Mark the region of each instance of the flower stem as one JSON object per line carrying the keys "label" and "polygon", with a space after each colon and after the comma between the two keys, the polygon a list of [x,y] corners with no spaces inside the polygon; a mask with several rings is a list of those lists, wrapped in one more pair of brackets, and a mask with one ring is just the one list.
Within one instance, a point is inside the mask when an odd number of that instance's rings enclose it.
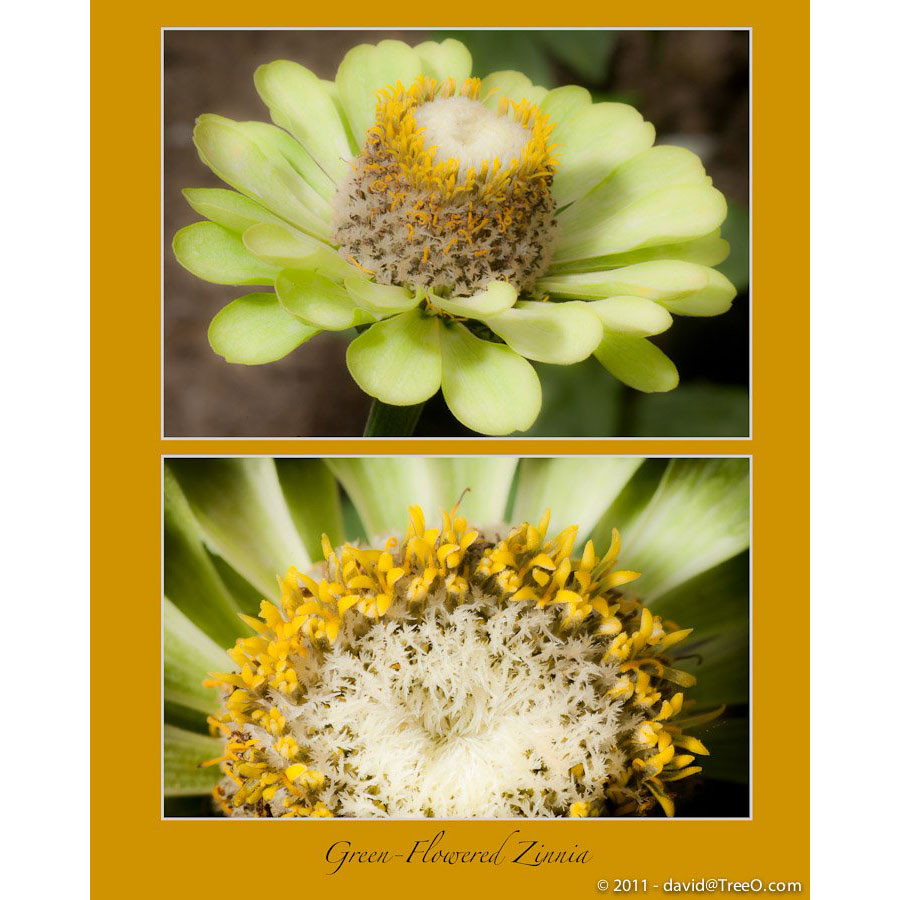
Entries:
{"label": "flower stem", "polygon": [[393,406],[374,399],[370,411],[363,436],[394,436],[403,437],[412,435],[425,403],[416,404],[409,406]]}

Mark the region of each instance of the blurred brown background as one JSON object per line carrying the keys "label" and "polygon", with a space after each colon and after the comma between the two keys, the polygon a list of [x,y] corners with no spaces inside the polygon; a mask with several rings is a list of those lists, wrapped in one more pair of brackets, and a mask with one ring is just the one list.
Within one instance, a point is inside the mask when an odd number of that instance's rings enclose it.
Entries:
{"label": "blurred brown background", "polygon": [[[206,111],[237,119],[268,119],[267,110],[253,88],[253,71],[261,64],[280,58],[295,59],[321,76],[332,79],[344,53],[358,43],[397,37],[410,43],[450,35],[462,38],[474,53],[474,75],[516,67],[547,87],[569,83],[585,84],[597,98],[633,103],[657,128],[658,142],[683,144],[701,155],[715,183],[728,196],[730,212],[725,232],[732,245],[732,258],[722,267],[741,292],[731,313],[710,320],[682,319],[656,342],[674,359],[682,375],[682,386],[670,395],[643,396],[620,385],[591,360],[573,367],[538,366],[545,393],[544,411],[530,434],[565,436],[596,435],[743,435],[747,433],[748,316],[746,298],[749,117],[747,33],[723,31],[605,32],[237,31],[167,31],[164,36],[165,269],[164,352],[164,418],[166,436],[349,436],[362,434],[370,399],[357,388],[346,369],[344,355],[349,336],[323,334],[277,363],[256,367],[230,365],[212,352],[205,335],[213,315],[230,300],[254,289],[206,284],[179,267],[168,247],[176,230],[199,219],[180,195],[181,188],[224,186],[198,159],[191,139],[194,119]],[[468,433],[448,414],[439,396],[428,402],[416,434],[450,436]]]}

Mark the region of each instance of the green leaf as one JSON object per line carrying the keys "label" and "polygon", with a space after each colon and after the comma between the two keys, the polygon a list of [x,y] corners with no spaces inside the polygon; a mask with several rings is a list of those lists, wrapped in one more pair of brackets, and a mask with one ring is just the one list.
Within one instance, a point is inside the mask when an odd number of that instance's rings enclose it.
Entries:
{"label": "green leaf", "polygon": [[244,458],[170,458],[169,463],[203,532],[205,542],[266,597],[280,598],[277,578],[294,565],[301,568],[309,564],[310,559],[296,530],[282,492],[273,460],[268,457]]}
{"label": "green leaf", "polygon": [[236,637],[249,633],[238,617],[239,608],[217,572],[202,542],[200,528],[168,463],[164,470],[164,592],[169,599],[194,625],[222,647],[232,647]]}
{"label": "green leaf", "polygon": [[534,425],[525,434],[530,437],[586,437],[615,435],[617,431],[624,389],[621,383],[603,370],[592,357],[584,362],[566,366],[537,364],[536,368],[542,385],[543,402],[540,414]]}
{"label": "green leaf", "polygon": [[745,550],[749,545],[749,460],[740,458],[671,459],[651,499],[636,517],[621,526],[623,543],[620,559],[624,565],[643,574],[636,587],[642,597],[650,600],[663,595],[689,579]]}
{"label": "green leaf", "polygon": [[628,386],[644,392],[661,392],[670,391],[677,387],[679,379],[677,369],[670,359],[657,347],[648,340],[641,337],[634,337],[607,331],[594,355],[609,372]]}
{"label": "green leaf", "polygon": [[345,541],[341,513],[338,486],[333,476],[321,459],[304,459],[280,458],[275,460],[280,485],[295,527],[302,540],[311,560],[321,560],[321,536],[326,533],[335,547]]}
{"label": "green leaf", "polygon": [[[581,544],[587,540],[600,518],[643,462],[642,458],[590,457],[584,458],[560,457],[562,458],[522,459],[513,513],[513,522],[538,522],[547,508],[552,510],[551,528],[559,530],[573,524],[578,525]],[[597,548],[601,553],[605,551],[605,545]]]}
{"label": "green leaf", "polygon": [[541,387],[536,373],[529,363],[509,347],[479,339],[461,324],[453,323],[440,328],[442,366],[442,388],[445,400],[452,413],[468,428],[486,435],[505,435],[517,430],[524,431],[534,423],[541,406]]}
{"label": "green leaf", "polygon": [[498,316],[486,320],[486,324],[514,350],[526,358],[551,364],[566,365],[586,359],[599,345],[603,336],[603,327],[600,319],[586,303],[574,301],[560,303],[520,301],[517,305]]}
{"label": "green leaf", "polygon": [[439,341],[439,323],[436,317],[424,315],[418,308],[374,324],[351,343],[347,351],[347,366],[353,378],[364,391],[384,403],[396,406],[408,406],[420,403],[432,396],[441,385],[441,357]]}
{"label": "green leaf", "polygon": [[665,394],[647,394],[636,397],[632,434],[636,437],[746,437],[749,430],[749,396],[746,388],[702,383],[683,383],[677,391]]}
{"label": "green leaf", "polygon": [[[213,713],[219,705],[220,698],[218,690],[203,687],[202,683],[211,672],[224,672],[233,671],[235,667],[230,658],[219,646],[185,616],[169,599],[164,598],[164,700],[208,714]],[[239,636],[239,621],[235,615],[234,626],[234,638]]]}
{"label": "green leaf", "polygon": [[237,298],[222,309],[211,321],[208,332],[208,339],[212,349],[230,363],[248,365],[262,365],[279,360],[319,333],[318,329],[303,322],[285,310],[274,293],[256,293]]}
{"label": "green leaf", "polygon": [[728,214],[722,227],[723,238],[730,242],[731,254],[721,268],[723,276],[733,283],[737,291],[744,291],[748,288],[750,279],[750,220],[749,209],[744,205],[729,201]]}
{"label": "green leaf", "polygon": [[198,734],[170,725],[164,725],[164,792],[166,796],[186,796],[210,793],[222,776],[219,766],[199,767],[205,761],[222,755],[224,745],[222,740]]}
{"label": "green leaf", "polygon": [[374,321],[374,316],[366,309],[359,307],[342,286],[315,272],[292,269],[284,269],[276,278],[275,285],[278,298],[285,310],[317,329],[329,331],[340,331]]}
{"label": "green leaf", "polygon": [[579,30],[558,30],[554,29],[538,32],[540,39],[550,50],[554,56],[587,83],[596,84],[603,81],[607,73],[616,43],[617,33],[593,29]]}
{"label": "green leaf", "polygon": [[177,260],[186,269],[199,278],[216,284],[235,285],[272,285],[277,269],[256,258],[244,247],[240,235],[212,222],[199,222],[181,229],[174,236],[172,247]]}
{"label": "green leaf", "polygon": [[[519,70],[535,84],[553,85],[554,81],[553,71],[538,32],[530,31],[474,30],[443,32],[463,42],[472,54],[472,75],[482,78],[497,70]],[[482,90],[481,97],[485,96],[486,91]]]}
{"label": "green leaf", "polygon": [[726,710],[726,717],[717,719],[692,733],[696,733],[710,752],[710,756],[702,758],[703,771],[702,775],[708,778],[735,782],[741,784],[748,784],[750,772],[750,733],[749,722],[746,717],[737,717],[729,718]]}

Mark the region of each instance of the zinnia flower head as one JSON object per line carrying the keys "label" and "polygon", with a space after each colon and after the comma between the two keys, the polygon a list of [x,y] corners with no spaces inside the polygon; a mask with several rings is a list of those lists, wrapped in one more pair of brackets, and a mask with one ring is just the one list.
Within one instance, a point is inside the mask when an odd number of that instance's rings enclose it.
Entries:
{"label": "zinnia flower head", "polygon": [[321,331],[363,330],[347,350],[347,366],[360,387],[383,404],[414,407],[441,390],[451,411],[468,428],[490,435],[530,428],[541,407],[541,385],[529,360],[564,365],[595,356],[612,374],[641,391],[672,390],[678,383],[677,369],[648,338],[671,327],[673,314],[709,316],[727,311],[736,291],[714,268],[729,252],[718,231],[727,213],[723,196],[712,187],[698,156],[678,147],[653,146],[655,131],[630,105],[592,102],[588,90],[571,85],[548,91],[514,71],[493,73],[483,80],[471,78],[471,57],[460,41],[446,40],[411,47],[395,40],[355,47],[345,57],[332,84],[294,62],[277,61],[257,69],[256,85],[276,124],[237,122],[207,114],[198,119],[194,137],[201,159],[234,190],[185,190],[191,207],[210,220],[183,228],[174,238],[176,257],[194,274],[219,284],[274,285],[275,293],[253,293],[233,301],[214,318],[209,335],[214,350],[233,363],[258,364],[279,359]]}
{"label": "zinnia flower head", "polygon": [[[698,652],[715,660],[721,640],[733,659],[735,635],[703,636],[709,621],[691,590],[688,605],[702,624],[699,644],[688,621],[678,621],[642,602],[639,573],[617,563],[624,544],[616,529],[599,545],[602,521],[580,550],[577,524],[550,533],[550,514],[523,524],[474,527],[456,507],[433,521],[413,505],[405,534],[334,547],[326,536],[321,541],[322,562],[289,569],[253,615],[240,615],[247,628],[225,655],[188,620],[188,614],[222,642],[212,610],[200,607],[198,597],[223,608],[233,605],[185,531],[190,515],[167,538],[166,591],[180,603],[166,605],[167,700],[209,711],[210,738],[167,724],[167,784],[174,793],[213,789],[220,810],[236,817],[525,817],[674,814],[677,793],[700,773],[709,751],[693,730],[718,717],[715,681],[707,685],[705,702],[695,702],[695,665]],[[272,527],[288,528],[298,500],[327,506],[327,491],[313,498],[312,470],[285,465],[279,478],[289,507],[281,506],[271,461],[189,461],[176,468],[207,539],[254,580],[285,552],[303,554]],[[685,487],[723,507],[693,553],[636,555],[647,562],[649,591],[662,593],[745,547],[745,480],[740,465],[691,471]],[[545,479],[525,477],[517,493],[530,507],[543,486],[553,486],[575,521],[592,521],[584,503],[568,501],[552,469],[544,469]],[[338,461],[344,484],[357,493],[370,478],[401,487],[373,461]],[[609,482],[590,496],[605,504],[634,473],[640,460],[598,460]],[[662,485],[650,505],[664,519],[695,518],[696,504],[672,504],[671,486]],[[463,500],[479,512],[495,508],[503,493],[484,481]],[[614,503],[612,512],[653,542],[654,521]],[[173,480],[166,496],[170,523],[186,498]],[[484,464],[490,475],[513,471],[506,459]],[[685,552],[697,536],[672,541]],[[374,509],[359,508],[372,531]],[[248,536],[259,535],[259,549],[248,549]],[[729,605],[720,595],[703,602]],[[232,572],[227,586],[241,583]],[[268,528],[258,516],[264,506]]]}

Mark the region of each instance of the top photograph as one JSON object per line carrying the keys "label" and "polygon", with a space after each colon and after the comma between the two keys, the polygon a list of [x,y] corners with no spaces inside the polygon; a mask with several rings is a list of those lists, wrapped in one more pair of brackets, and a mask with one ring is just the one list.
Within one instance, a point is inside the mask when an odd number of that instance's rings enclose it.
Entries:
{"label": "top photograph", "polygon": [[168,438],[424,437],[745,438],[750,436],[750,39],[749,30],[167,30],[163,31],[162,187],[163,339],[163,435]]}

